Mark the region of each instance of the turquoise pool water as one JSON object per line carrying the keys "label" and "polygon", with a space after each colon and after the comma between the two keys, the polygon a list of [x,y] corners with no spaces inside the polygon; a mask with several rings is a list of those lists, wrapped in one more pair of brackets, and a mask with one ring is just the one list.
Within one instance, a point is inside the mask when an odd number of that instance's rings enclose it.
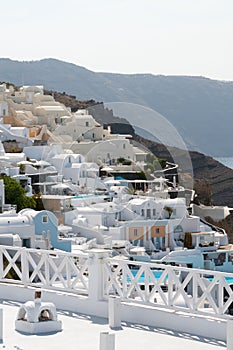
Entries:
{"label": "turquoise pool water", "polygon": [[[153,274],[156,279],[159,279],[161,276],[163,272],[162,270],[152,270]],[[144,283],[145,281],[145,276],[144,272],[140,275],[140,279],[139,277],[138,283]],[[135,278],[139,272],[139,270],[135,269],[131,269],[131,272],[133,276],[133,278]],[[131,282],[132,280],[127,274],[127,282]],[[153,282],[151,278],[149,276],[149,282]],[[165,279],[167,280],[168,276],[166,275]]]}
{"label": "turquoise pool water", "polygon": [[99,197],[103,198],[105,197],[109,197],[105,194],[87,194],[83,195],[76,195],[71,197],[71,199],[76,199],[85,198],[89,198],[93,197],[94,198]]}
{"label": "turquoise pool water", "polygon": [[95,197],[95,195],[91,194],[92,195],[85,194],[87,195],[76,195],[71,198],[82,198]]}
{"label": "turquoise pool water", "polygon": [[[233,278],[231,277],[225,277],[225,279],[227,283],[227,284],[231,285],[232,284],[233,286]],[[212,281],[213,279],[213,277],[207,277],[209,281]]]}

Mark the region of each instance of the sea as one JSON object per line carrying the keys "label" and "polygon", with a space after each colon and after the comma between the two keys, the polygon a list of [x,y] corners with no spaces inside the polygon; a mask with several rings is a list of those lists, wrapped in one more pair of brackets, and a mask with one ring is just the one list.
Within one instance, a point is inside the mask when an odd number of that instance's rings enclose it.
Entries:
{"label": "sea", "polygon": [[231,157],[215,157],[216,160],[220,162],[224,165],[232,169],[233,169],[233,156]]}

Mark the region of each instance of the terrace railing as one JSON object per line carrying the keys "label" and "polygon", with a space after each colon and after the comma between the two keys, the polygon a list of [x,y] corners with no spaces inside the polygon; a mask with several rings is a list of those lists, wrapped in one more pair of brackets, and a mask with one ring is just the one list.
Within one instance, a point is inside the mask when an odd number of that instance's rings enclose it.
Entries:
{"label": "terrace railing", "polygon": [[26,286],[34,286],[58,291],[70,292],[85,295],[91,300],[100,301],[106,300],[113,295],[117,296],[124,302],[153,307],[171,309],[191,313],[203,314],[220,318],[228,318],[233,316],[233,274],[207,270],[191,269],[160,264],[122,260],[109,257],[110,251],[98,249],[91,250],[85,254],[75,254],[54,251],[0,246],[0,282],[19,284]]}
{"label": "terrace railing", "polygon": [[227,318],[233,314],[233,291],[231,288],[231,282],[233,288],[233,274],[220,272],[186,268],[152,263],[135,262],[112,259],[106,259],[105,264],[105,276],[104,295],[107,299],[111,295],[118,295],[122,301],[142,304],[162,308],[172,309],[185,312],[202,314]]}
{"label": "terrace railing", "polygon": [[0,246],[0,281],[22,284],[25,286],[36,286],[50,289],[71,291],[78,293],[87,293],[88,289],[88,267],[87,262],[88,256],[53,251]]}

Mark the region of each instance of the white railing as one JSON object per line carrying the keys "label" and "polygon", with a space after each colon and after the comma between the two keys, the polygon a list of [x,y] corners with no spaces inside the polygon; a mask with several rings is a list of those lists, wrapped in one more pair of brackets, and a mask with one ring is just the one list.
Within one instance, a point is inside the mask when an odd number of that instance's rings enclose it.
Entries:
{"label": "white railing", "polygon": [[178,310],[187,313],[195,313],[225,318],[233,316],[233,291],[231,287],[233,283],[233,274],[206,270],[192,269],[152,263],[121,260],[109,258],[109,251],[98,249],[91,250],[86,255],[44,250],[0,246],[0,282],[19,284],[26,286],[34,286],[59,291],[70,292],[85,295],[94,300],[108,300],[109,295],[119,295],[120,301],[148,306]]}
{"label": "white railing", "polygon": [[36,286],[50,289],[70,291],[74,292],[87,294],[88,290],[88,266],[87,262],[88,256],[53,251],[0,246],[0,281],[22,284],[25,286]]}
{"label": "white railing", "polygon": [[162,308],[167,308],[192,313],[196,313],[226,318],[233,313],[233,291],[228,283],[231,281],[233,286],[233,274],[220,272],[185,268],[159,264],[127,261],[112,259],[105,259],[104,296],[109,298],[109,295],[118,295],[122,301],[132,302]]}

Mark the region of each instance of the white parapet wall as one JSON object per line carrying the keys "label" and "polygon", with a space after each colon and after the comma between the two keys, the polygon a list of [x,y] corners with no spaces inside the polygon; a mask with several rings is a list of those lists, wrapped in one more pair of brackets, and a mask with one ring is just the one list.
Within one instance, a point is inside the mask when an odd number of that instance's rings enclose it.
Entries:
{"label": "white parapet wall", "polygon": [[[211,338],[223,341],[226,341],[227,327],[227,320],[220,320],[217,318],[179,312],[174,310],[160,309],[132,303],[123,302],[121,305],[121,322],[135,323],[149,327],[169,329],[173,331],[190,334],[202,337]],[[94,301],[87,298],[75,295],[52,291],[45,290],[43,293],[43,300],[49,301],[53,301],[57,308],[75,313],[77,313],[108,318],[108,301]],[[19,286],[11,286],[8,284],[0,284],[0,290],[1,298],[7,300],[15,300],[23,302],[33,297],[35,289],[31,288],[26,288]]]}
{"label": "white parapet wall", "polygon": [[197,205],[193,204],[193,211],[194,215],[195,215],[202,218],[210,217],[214,220],[219,221],[225,219],[229,214],[230,216],[230,211],[228,207],[226,206],[211,206]]}

